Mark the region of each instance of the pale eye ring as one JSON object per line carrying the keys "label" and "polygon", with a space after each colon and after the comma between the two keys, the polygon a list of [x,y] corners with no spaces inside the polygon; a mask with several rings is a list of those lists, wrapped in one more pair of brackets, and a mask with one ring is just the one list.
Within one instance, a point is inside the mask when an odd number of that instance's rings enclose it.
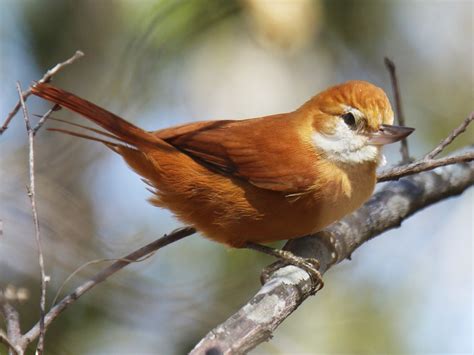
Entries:
{"label": "pale eye ring", "polygon": [[348,112],[344,114],[341,117],[347,126],[348,126],[352,129],[356,128],[356,120],[353,114],[354,113]]}

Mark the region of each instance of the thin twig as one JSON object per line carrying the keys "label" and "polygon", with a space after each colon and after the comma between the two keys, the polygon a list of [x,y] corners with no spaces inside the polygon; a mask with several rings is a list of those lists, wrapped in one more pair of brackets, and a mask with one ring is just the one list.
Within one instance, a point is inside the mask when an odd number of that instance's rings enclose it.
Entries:
{"label": "thin twig", "polygon": [[37,353],[40,355],[43,353],[45,332],[46,331],[44,323],[46,299],[46,291],[47,277],[45,273],[44,259],[41,241],[39,221],[36,205],[35,192],[34,147],[34,131],[31,126],[27,108],[24,101],[20,84],[17,81],[17,87],[26,127],[29,145],[29,178],[28,195],[30,199],[35,230],[35,238],[38,250],[38,260],[40,268],[41,282],[40,311],[40,334],[37,346]]}
{"label": "thin twig", "polygon": [[470,152],[462,154],[446,157],[441,159],[421,160],[402,166],[392,168],[382,172],[377,177],[378,182],[382,182],[400,179],[402,177],[434,169],[438,167],[459,163],[465,162],[469,162],[474,160],[474,152]]}
{"label": "thin twig", "polygon": [[54,306],[62,291],[65,286],[74,276],[87,267],[91,265],[107,262],[123,261],[127,261],[131,263],[135,263],[144,261],[153,256],[155,251],[148,254],[143,257],[136,260],[131,260],[123,258],[105,258],[92,260],[85,263],[76,268],[62,283],[58,289],[54,298],[51,303],[51,307]]}
{"label": "thin twig", "polygon": [[429,153],[424,156],[423,160],[429,160],[434,158],[438,155],[462,133],[466,130],[468,126],[474,119],[474,111],[469,114],[469,115],[461,124],[461,125],[456,128],[451,132],[449,136],[448,136],[438,144],[438,146]]}
{"label": "thin twig", "polygon": [[[55,74],[56,74],[66,66],[74,63],[78,59],[84,56],[84,52],[77,50],[74,55],[65,61],[58,64],[51,69],[46,72],[43,76],[37,83],[42,83],[49,82]],[[18,101],[10,113],[9,113],[0,129],[0,135],[2,135],[7,129],[10,122],[16,114],[21,108],[21,102],[19,99]],[[31,95],[31,86],[27,90],[21,93],[21,96],[24,101]]]}
{"label": "thin twig", "polygon": [[61,106],[60,106],[56,104],[44,114],[37,123],[35,127],[33,129],[33,135],[37,135],[36,134],[52,113],[61,109]]}
{"label": "thin twig", "polygon": [[[59,315],[62,312],[84,294],[95,286],[104,281],[113,274],[130,264],[167,245],[175,242],[195,233],[195,229],[191,227],[186,227],[177,230],[168,235],[166,235],[129,254],[123,258],[115,262],[95,275],[78,287],[70,294],[65,297],[46,314],[45,319],[45,327],[49,326]],[[40,333],[40,326],[37,322],[23,337],[23,341],[27,344],[34,340]]]}
{"label": "thin twig", "polygon": [[474,112],[471,112],[467,118],[443,140],[439,143],[437,147],[420,159],[412,163],[391,168],[382,172],[377,176],[378,182],[381,182],[393,180],[397,180],[402,177],[433,169],[441,166],[453,164],[461,162],[468,162],[474,160],[474,153],[470,152],[438,159],[433,159],[439,154],[461,134],[474,119]]}
{"label": "thin twig", "polygon": [[[396,72],[396,68],[394,62],[387,57],[385,57],[384,62],[389,72],[391,80],[393,90],[395,98],[395,107],[397,114],[397,121],[400,126],[405,126],[405,120],[402,108],[401,96]],[[408,148],[407,138],[401,139],[401,147],[400,151],[402,156],[402,163],[405,164],[411,161]]]}

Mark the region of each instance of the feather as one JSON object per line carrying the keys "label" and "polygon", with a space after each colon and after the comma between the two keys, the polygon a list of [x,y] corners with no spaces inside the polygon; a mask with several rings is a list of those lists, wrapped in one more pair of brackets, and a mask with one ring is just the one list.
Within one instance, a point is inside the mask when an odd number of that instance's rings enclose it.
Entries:
{"label": "feather", "polygon": [[313,146],[299,135],[304,129],[298,126],[302,122],[295,117],[291,117],[291,113],[260,118],[237,121],[209,121],[193,123],[163,130],[152,132],[157,138],[162,139],[179,150],[189,155],[202,164],[222,174],[235,176],[245,180],[260,188],[277,191],[292,192],[306,191],[312,187],[317,176],[316,166],[313,159],[318,158]]}
{"label": "feather", "polygon": [[116,115],[90,102],[64,90],[45,83],[37,83],[31,89],[33,94],[40,97],[53,102],[85,117],[99,125],[118,138],[122,142],[136,146],[153,146],[153,148],[170,148],[160,139],[156,138],[151,134]]}

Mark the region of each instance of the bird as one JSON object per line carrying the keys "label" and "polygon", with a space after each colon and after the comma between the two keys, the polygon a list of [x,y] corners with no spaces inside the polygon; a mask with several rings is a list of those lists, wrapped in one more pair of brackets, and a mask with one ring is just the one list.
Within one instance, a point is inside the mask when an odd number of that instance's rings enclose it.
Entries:
{"label": "bird", "polygon": [[[147,131],[100,107],[71,93],[47,83],[38,83],[31,87],[33,94],[74,112],[97,124],[105,130],[73,124],[96,135],[56,128],[52,130],[103,143],[122,158],[151,188],[150,204],[169,209],[181,221],[196,228],[207,238],[234,248],[253,247],[272,242],[302,237],[319,231],[360,207],[373,193],[376,183],[376,169],[384,160],[382,149],[384,145],[399,141],[413,132],[413,128],[393,125],[394,114],[387,96],[382,89],[368,82],[353,80],[329,87],[311,98],[294,111],[249,119],[199,121],[154,131]],[[295,258],[284,250],[276,256],[295,262]]]}

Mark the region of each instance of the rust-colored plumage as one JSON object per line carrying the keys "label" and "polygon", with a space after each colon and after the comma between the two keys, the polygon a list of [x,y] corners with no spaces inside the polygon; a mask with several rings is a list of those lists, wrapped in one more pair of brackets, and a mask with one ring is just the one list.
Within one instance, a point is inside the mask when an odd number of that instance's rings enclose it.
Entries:
{"label": "rust-colored plumage", "polygon": [[[392,123],[393,114],[386,96],[382,90],[366,82],[353,81],[331,88],[308,101],[296,111],[254,119],[197,122],[152,132],[144,131],[119,117],[81,98],[48,84],[38,84],[33,87],[33,93],[82,115],[105,129],[103,137],[114,138],[118,143],[97,138],[124,158],[128,165],[146,180],[153,188],[154,196],[149,200],[155,205],[170,209],[184,222],[195,227],[211,239],[238,248],[249,242],[268,242],[299,237],[321,229],[357,208],[372,194],[376,181],[375,170],[379,159],[378,148],[352,143],[359,140],[369,145],[371,137],[380,133],[383,126]],[[92,138],[84,134],[61,130],[66,133]],[[352,135],[357,139],[345,143]]]}

